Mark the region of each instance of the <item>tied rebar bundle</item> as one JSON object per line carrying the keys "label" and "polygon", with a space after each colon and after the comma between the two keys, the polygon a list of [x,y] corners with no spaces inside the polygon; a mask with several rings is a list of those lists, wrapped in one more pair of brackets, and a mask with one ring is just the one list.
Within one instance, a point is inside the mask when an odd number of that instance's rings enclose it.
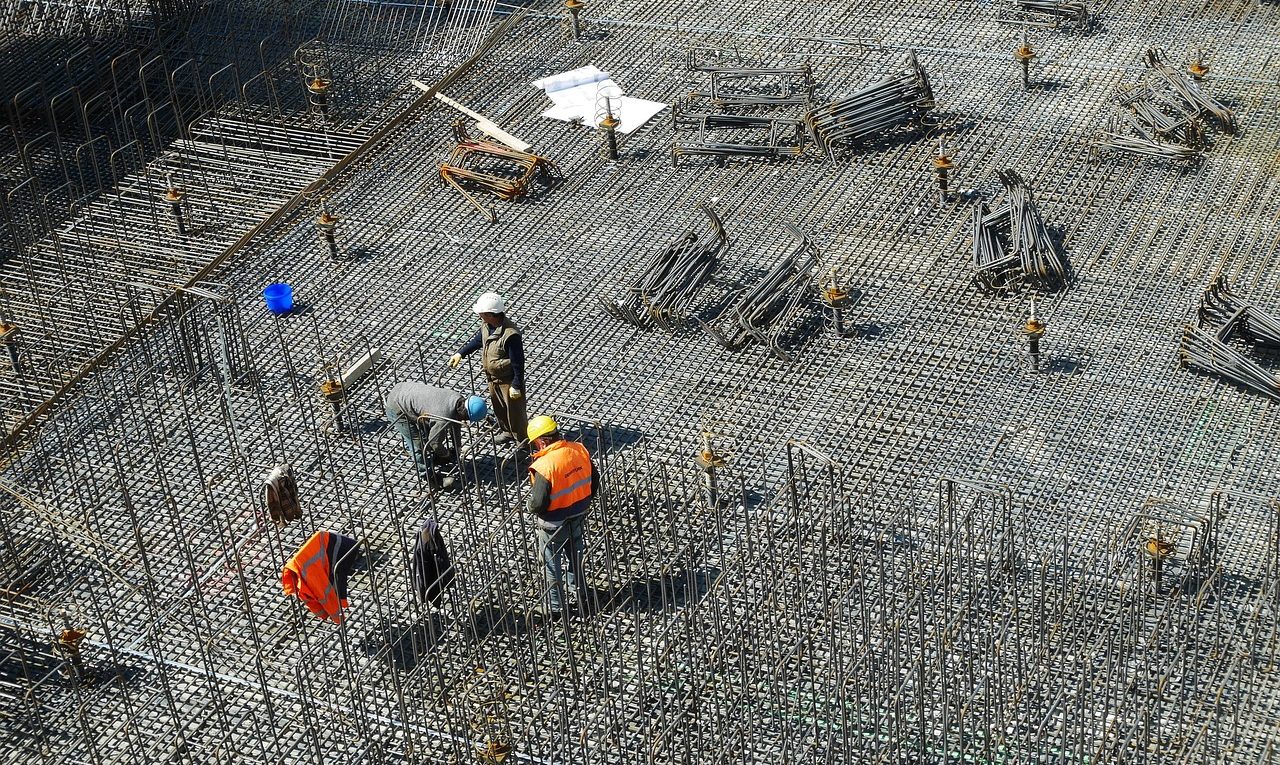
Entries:
{"label": "tied rebar bundle", "polygon": [[[672,161],[677,167],[681,158],[691,156],[706,156],[724,159],[733,156],[744,156],[774,158],[799,156],[806,151],[806,125],[798,118],[716,113],[692,114],[682,113],[673,105],[673,126],[675,130],[697,130],[697,140],[692,142],[677,142],[672,149]],[[731,138],[724,137],[720,131],[731,132]],[[758,138],[757,142],[747,142],[748,137]]]}
{"label": "tied rebar bundle", "polygon": [[[691,60],[691,69],[710,73],[710,90],[693,90],[686,101],[696,111],[684,110],[677,104],[672,107],[672,126],[675,131],[697,131],[696,140],[677,141],[672,147],[672,164],[677,167],[682,158],[701,156],[723,160],[736,156],[777,158],[801,156],[806,150],[806,125],[800,117],[799,108],[808,107],[813,99],[814,83],[810,67],[780,68],[751,67],[745,68],[696,64]],[[764,114],[741,114],[742,109],[765,110]]]}
{"label": "tied rebar bundle", "polygon": [[[751,288],[742,291],[714,322],[698,322],[711,337],[728,350],[738,350],[754,340],[768,347],[773,354],[784,361],[792,360],[780,342],[781,336],[801,311],[805,302],[812,294],[813,274],[819,262],[819,252],[810,238],[794,226],[787,225],[786,230],[799,241],[795,248],[779,260],[763,278]],[[722,330],[717,324],[726,325]]]}
{"label": "tied rebar bundle", "polygon": [[712,66],[696,66],[697,70],[710,73],[710,89],[694,91],[689,94],[690,100],[708,99],[717,109],[740,107],[805,106],[813,100],[814,84],[811,67],[805,65],[800,67],[778,68],[757,67],[747,68]]}
{"label": "tied rebar bundle", "polygon": [[1199,148],[1203,142],[1203,132],[1199,121],[1187,119],[1174,120],[1164,112],[1157,109],[1149,101],[1139,100],[1130,102],[1131,109],[1118,108],[1106,126],[1096,135],[1093,146],[1095,150],[1113,150],[1144,157],[1187,162],[1197,159],[1200,155]]}
{"label": "tied rebar bundle", "polygon": [[1148,49],[1144,59],[1148,68],[1143,77],[1153,92],[1160,93],[1163,89],[1174,100],[1179,102],[1185,111],[1201,118],[1212,118],[1224,132],[1230,135],[1237,131],[1237,124],[1233,112],[1225,106],[1202,91],[1198,85],[1191,79],[1167,64],[1164,52],[1158,49]]}
{"label": "tied rebar bundle", "polygon": [[528,195],[531,183],[535,178],[548,185],[554,182],[557,171],[555,164],[545,157],[515,150],[494,142],[468,139],[459,131],[459,141],[446,161],[440,165],[439,172],[441,179],[454,188],[493,223],[497,220],[496,210],[483,204],[469,189],[487,192],[507,201],[519,201]]}
{"label": "tied rebar bundle", "polygon": [[1178,161],[1189,161],[1199,158],[1206,142],[1206,123],[1216,124],[1225,134],[1232,135],[1238,130],[1234,114],[1226,107],[1205,93],[1194,81],[1167,64],[1161,51],[1149,49],[1143,59],[1147,67],[1140,82],[1118,87],[1112,100],[1113,112],[1094,140],[1094,148],[1119,151],[1137,156]]}
{"label": "tied rebar bundle", "polygon": [[1087,28],[1091,22],[1087,6],[1082,0],[1007,0],[1002,9],[1000,21],[1028,25],[1056,27],[1063,26],[1070,26],[1080,29]]}
{"label": "tied rebar bundle", "polygon": [[983,202],[974,207],[972,256],[975,282],[984,290],[999,291],[1013,287],[1022,282],[1028,282],[1041,289],[1054,290],[1064,285],[1068,274],[1068,261],[1051,236],[1025,183],[1017,173],[1011,169],[996,173],[1007,193],[1006,199],[992,211]]}
{"label": "tied rebar bundle", "polygon": [[806,113],[804,119],[812,138],[833,161],[837,154],[865,144],[892,131],[913,129],[921,125],[934,105],[934,97],[925,71],[916,58],[914,51],[909,51],[902,69],[895,74],[876,80],[853,95],[831,102]]}
{"label": "tied rebar bundle", "polygon": [[1200,155],[1197,151],[1189,147],[1142,136],[1128,135],[1123,132],[1111,129],[1100,131],[1095,142],[1095,148],[1121,151],[1132,155],[1183,162],[1195,160]]}
{"label": "tied rebar bundle", "polygon": [[1230,291],[1224,276],[1220,276],[1211,283],[1202,296],[1196,324],[1185,326],[1179,350],[1180,362],[1218,375],[1233,383],[1280,401],[1280,379],[1250,358],[1237,346],[1240,342],[1263,348],[1280,348],[1280,321]]}
{"label": "tied rebar bundle", "polygon": [[727,243],[727,236],[721,220],[711,206],[704,203],[699,206],[709,220],[709,229],[699,236],[691,228],[651,258],[639,276],[619,298],[598,297],[606,310],[620,320],[645,328],[656,325],[670,330],[680,321],[700,288],[708,281],[719,265],[718,253]]}

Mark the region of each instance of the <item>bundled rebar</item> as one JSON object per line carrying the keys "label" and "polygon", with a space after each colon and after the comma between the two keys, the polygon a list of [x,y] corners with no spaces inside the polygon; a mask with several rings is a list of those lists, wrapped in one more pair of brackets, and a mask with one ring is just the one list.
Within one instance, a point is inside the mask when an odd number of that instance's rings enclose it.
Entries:
{"label": "bundled rebar", "polygon": [[532,153],[517,151],[491,141],[473,140],[460,140],[447,160],[440,165],[439,174],[443,180],[457,190],[492,222],[497,222],[496,210],[484,205],[467,187],[490,193],[506,201],[517,201],[527,196],[531,182],[535,177],[549,183],[556,168],[551,160]]}
{"label": "bundled rebar", "polygon": [[1211,372],[1249,390],[1280,400],[1280,379],[1230,343],[1235,340],[1263,347],[1280,347],[1280,321],[1239,297],[1230,291],[1223,276],[1218,276],[1202,295],[1196,324],[1185,326],[1179,350],[1180,363]]}
{"label": "bundled rebar", "polygon": [[[798,118],[716,113],[690,114],[673,107],[673,126],[677,131],[693,129],[697,131],[697,141],[677,142],[672,149],[672,165],[678,165],[681,158],[689,156],[708,156],[722,159],[734,156],[748,156],[774,158],[800,156],[806,148],[805,124]],[[760,137],[757,142],[746,142],[747,137]],[[721,137],[722,131],[730,133],[727,138]]]}
{"label": "bundled rebar", "polygon": [[1190,161],[1199,157],[1206,141],[1206,121],[1215,124],[1227,134],[1234,134],[1237,129],[1234,113],[1203,92],[1194,81],[1168,65],[1161,50],[1149,49],[1143,59],[1147,67],[1140,82],[1119,87],[1112,100],[1114,109],[1105,128],[1101,129],[1094,140],[1094,148],[1121,151],[1132,155],[1178,161]]}
{"label": "bundled rebar", "polygon": [[853,95],[832,102],[805,113],[804,119],[815,142],[833,159],[840,152],[863,145],[893,131],[914,129],[920,125],[934,106],[933,93],[925,71],[916,58],[914,51],[908,51],[902,70],[875,81]]}
{"label": "bundled rebar", "polygon": [[1090,18],[1087,6],[1082,0],[1007,0],[1003,7],[999,20],[1005,22],[1049,27],[1070,26],[1081,29],[1089,26]]}
{"label": "bundled rebar", "polygon": [[1224,326],[1233,320],[1239,320],[1238,328],[1245,339],[1253,343],[1265,346],[1280,347],[1280,320],[1276,319],[1234,293],[1228,287],[1226,277],[1220,275],[1210,285],[1203,294],[1198,315],[1202,326],[1207,323]]}
{"label": "bundled rebar", "polygon": [[991,212],[985,203],[980,202],[973,208],[972,227],[972,259],[975,281],[985,291],[1000,291],[1010,286],[1010,281],[1018,275],[1017,267],[1019,262],[1018,256],[1007,251],[1006,244],[1009,239],[1009,218],[1007,205],[1000,207],[995,213]]}
{"label": "bundled rebar", "polygon": [[636,280],[617,299],[600,295],[599,300],[609,313],[620,320],[645,328],[656,325],[670,329],[683,315],[699,290],[710,278],[719,264],[718,254],[728,241],[722,222],[712,207],[704,203],[699,207],[709,220],[709,229],[699,237],[691,228],[650,259]]}
{"label": "bundled rebar", "polygon": [[1103,130],[1098,133],[1094,145],[1096,149],[1106,149],[1120,151],[1137,156],[1186,162],[1191,161],[1200,156],[1196,150],[1187,146],[1135,135],[1130,135],[1113,130]]}
{"label": "bundled rebar", "polygon": [[972,256],[975,282],[984,290],[995,291],[1006,289],[1024,281],[1046,290],[1059,289],[1067,279],[1069,263],[1050,234],[1026,184],[1014,170],[1006,170],[996,173],[1007,192],[1006,200],[992,211],[980,203],[974,210]]}
{"label": "bundled rebar", "polygon": [[[773,68],[755,67],[747,68],[691,64],[691,69],[710,73],[710,90],[694,90],[688,97],[689,104],[710,104],[707,112],[682,112],[677,104],[672,106],[672,125],[676,131],[697,130],[697,140],[674,143],[672,150],[672,163],[677,166],[681,158],[692,156],[714,157],[721,160],[735,156],[774,158],[800,156],[806,149],[806,127],[794,107],[808,106],[812,101],[814,84],[811,67]],[[766,113],[740,114],[744,108]]]}
{"label": "bundled rebar", "polygon": [[[1098,132],[1093,143],[1094,150],[1115,150],[1138,156],[1177,161],[1191,161],[1199,158],[1203,142],[1203,127],[1200,121],[1187,115],[1171,116],[1142,95],[1135,96],[1132,91],[1120,90],[1117,95],[1115,112],[1105,127]],[[1149,94],[1149,89],[1141,89]]]}
{"label": "bundled rebar", "polygon": [[1149,49],[1146,53],[1144,60],[1148,68],[1145,74],[1145,79],[1154,92],[1158,92],[1163,88],[1172,99],[1176,99],[1186,111],[1199,117],[1211,117],[1226,134],[1234,134],[1237,130],[1237,124],[1233,112],[1225,106],[1202,91],[1198,85],[1191,79],[1167,64],[1163,51],[1156,49]]}
{"label": "bundled rebar", "polygon": [[[768,347],[773,354],[783,360],[792,360],[780,342],[781,336],[802,309],[806,299],[812,296],[813,273],[819,262],[819,252],[810,238],[794,226],[787,225],[785,230],[799,241],[793,250],[781,258],[761,280],[749,289],[741,292],[713,322],[698,322],[711,337],[728,350],[739,350],[753,339]],[[727,325],[722,330],[715,325]]]}
{"label": "bundled rebar", "polygon": [[812,102],[814,85],[811,67],[806,65],[801,67],[773,68],[698,67],[700,71],[710,72],[711,77],[710,89],[706,91],[692,91],[689,99],[709,99],[716,107],[803,106]]}
{"label": "bundled rebar", "polygon": [[[1225,342],[1222,331],[1212,332],[1193,325],[1186,325],[1184,330],[1179,350],[1179,360],[1184,365],[1188,365],[1216,374],[1233,383],[1280,401],[1280,379]],[[1231,325],[1223,329],[1235,329]]]}

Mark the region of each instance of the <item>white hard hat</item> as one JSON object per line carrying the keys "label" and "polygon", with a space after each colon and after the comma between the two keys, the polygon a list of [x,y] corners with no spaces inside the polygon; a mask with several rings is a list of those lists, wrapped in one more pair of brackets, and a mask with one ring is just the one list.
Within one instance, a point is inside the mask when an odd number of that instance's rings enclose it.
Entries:
{"label": "white hard hat", "polygon": [[494,292],[487,292],[478,297],[475,304],[472,309],[475,314],[487,313],[504,314],[506,309],[505,302],[501,296]]}

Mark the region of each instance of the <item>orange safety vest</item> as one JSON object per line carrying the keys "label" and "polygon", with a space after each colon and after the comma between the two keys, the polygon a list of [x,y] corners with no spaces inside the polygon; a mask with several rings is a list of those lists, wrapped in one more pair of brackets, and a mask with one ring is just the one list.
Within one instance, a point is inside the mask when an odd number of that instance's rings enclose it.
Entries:
{"label": "orange safety vest", "polygon": [[550,502],[547,512],[554,513],[591,497],[592,464],[587,449],[579,443],[560,440],[534,453],[534,461],[529,469],[531,483],[536,473],[546,478],[550,485]]}
{"label": "orange safety vest", "polygon": [[336,549],[339,536],[328,531],[318,531],[310,537],[286,563],[281,575],[283,588],[286,595],[297,596],[315,615],[338,624],[342,622],[341,610],[348,606],[347,598],[340,598],[333,570],[339,561],[330,559],[330,554],[341,555]]}

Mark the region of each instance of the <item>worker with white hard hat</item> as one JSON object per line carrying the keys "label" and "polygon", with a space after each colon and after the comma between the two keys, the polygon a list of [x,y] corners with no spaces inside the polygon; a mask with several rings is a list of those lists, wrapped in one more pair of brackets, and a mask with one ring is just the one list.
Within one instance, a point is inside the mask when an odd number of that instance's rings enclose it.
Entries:
{"label": "worker with white hard hat", "polygon": [[456,368],[463,358],[480,349],[481,353],[481,366],[488,382],[493,412],[503,433],[498,438],[499,443],[523,442],[527,426],[525,394],[525,359],[520,328],[507,317],[505,300],[498,294],[491,291],[480,295],[472,309],[482,321],[481,329],[449,359],[449,366]]}

